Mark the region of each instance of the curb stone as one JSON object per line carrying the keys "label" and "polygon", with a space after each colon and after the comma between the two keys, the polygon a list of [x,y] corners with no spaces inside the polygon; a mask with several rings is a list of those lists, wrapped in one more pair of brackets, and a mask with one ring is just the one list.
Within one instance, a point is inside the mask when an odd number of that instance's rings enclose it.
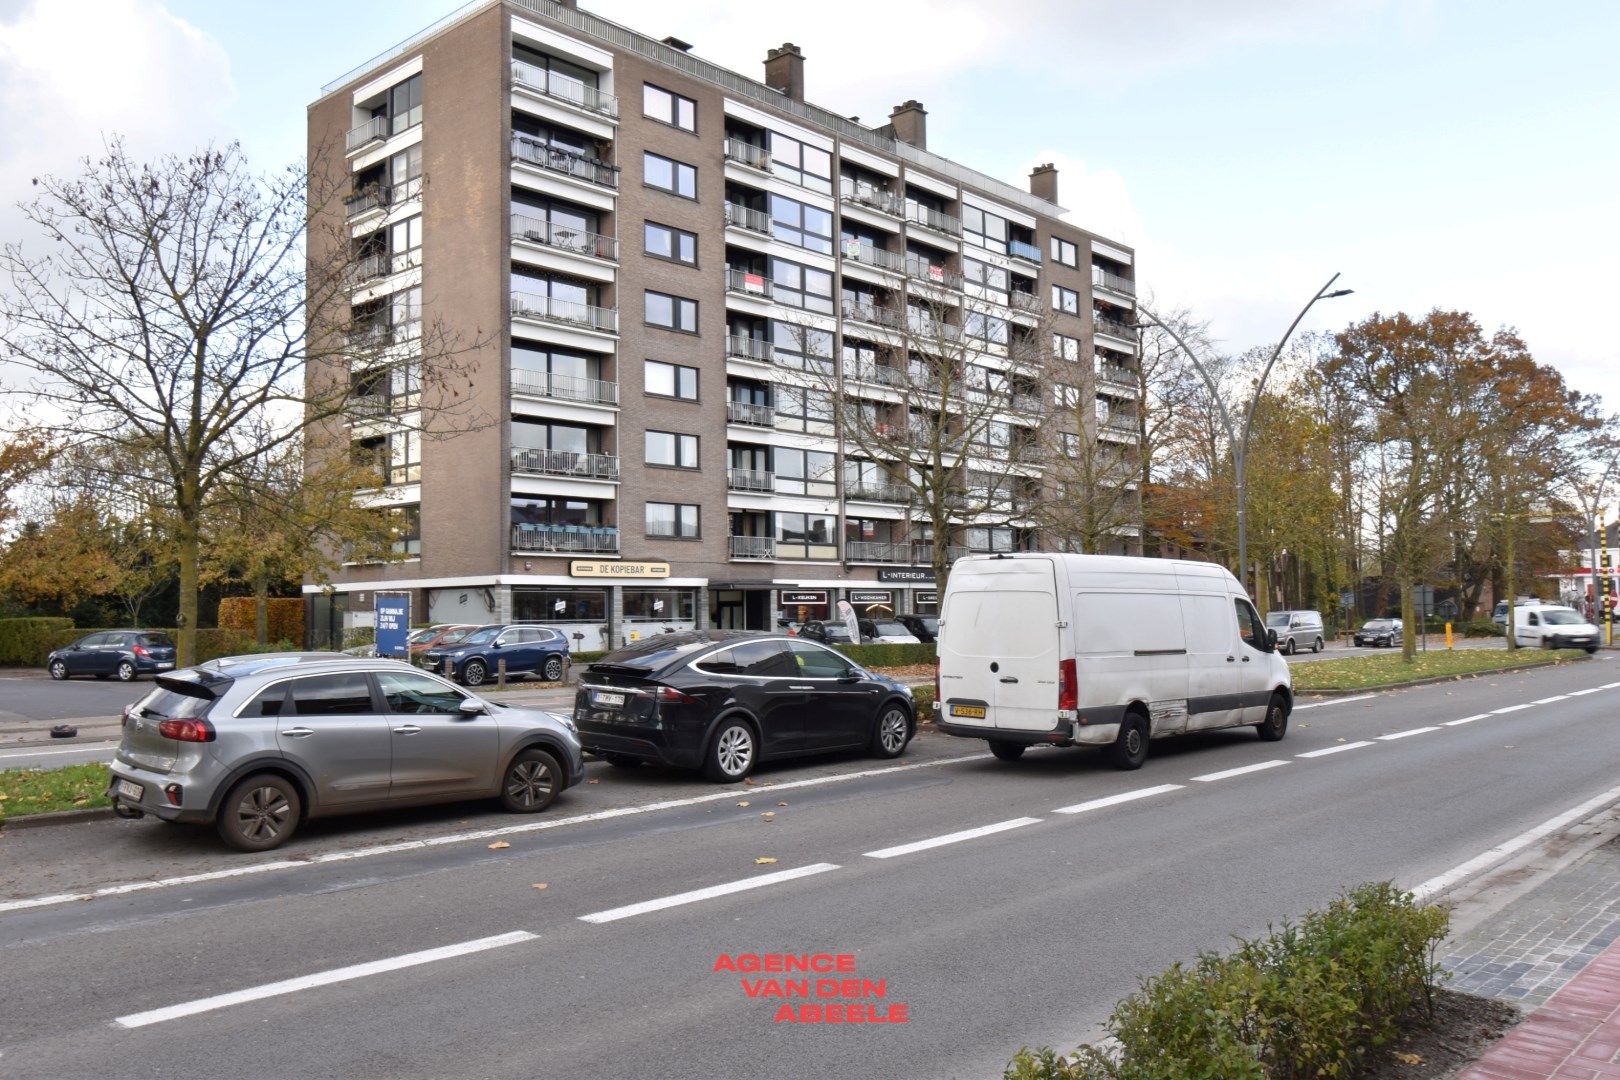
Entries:
{"label": "curb stone", "polygon": [[0,820],[0,832],[7,830],[16,830],[82,823],[115,817],[110,806],[88,809],[15,816]]}

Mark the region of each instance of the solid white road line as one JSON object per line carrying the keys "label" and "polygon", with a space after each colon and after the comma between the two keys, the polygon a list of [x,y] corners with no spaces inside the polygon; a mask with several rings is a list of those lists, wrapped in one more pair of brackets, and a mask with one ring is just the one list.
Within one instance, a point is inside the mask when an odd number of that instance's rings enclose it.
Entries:
{"label": "solid white road line", "polygon": [[1601,687],[1593,687],[1569,692],[1568,697],[1575,697],[1587,695],[1594,693],[1600,692]]}
{"label": "solid white road line", "polygon": [[137,1028],[257,1000],[290,994],[298,991],[356,979],[514,944],[534,939],[538,936],[525,930],[508,933],[326,971],[117,1018],[114,1023],[125,1028]]}
{"label": "solid white road line", "polygon": [[[109,886],[87,892],[57,894],[0,902],[0,913],[91,900],[95,898],[233,878],[246,875],[308,867],[533,832],[738,798],[735,789],[711,794],[467,832],[328,853],[301,860],[283,860],[176,877]],[[960,757],[759,786],[760,791],[776,792],[990,759],[992,755],[983,752]]]}
{"label": "solid white road line", "polygon": [[838,869],[837,864],[820,863],[763,875],[581,916],[579,920],[591,923],[606,923],[664,909],[754,889]]}
{"label": "solid white road line", "polygon": [[1417,899],[1426,900],[1452,887],[1460,882],[1497,864],[1532,843],[1615,802],[1620,799],[1620,787],[1616,787],[1512,838],[1446,872],[1417,885],[1411,890]]}
{"label": "solid white road line", "polygon": [[1340,752],[1375,745],[1370,741],[1358,741],[1294,755],[1298,758],[1315,758],[1335,754]]}
{"label": "solid white road line", "polygon": [[1451,721],[1445,722],[1445,726],[1458,726],[1476,721],[1480,719],[1488,718],[1491,714],[1489,713],[1481,713]]}
{"label": "solid white road line", "polygon": [[49,749],[22,751],[8,751],[0,750],[0,760],[16,758],[39,756],[51,756],[75,753],[102,753],[116,748],[117,743],[109,743],[101,745],[92,745],[65,747],[58,749]]}
{"label": "solid white road line", "polygon": [[1296,712],[1301,710],[1368,700],[1377,696],[1373,693],[1354,696],[1337,698],[1295,706],[1292,711]]}
{"label": "solid white road line", "polygon": [[1533,703],[1523,703],[1520,704],[1492,710],[1492,715],[1499,715],[1511,713],[1533,707]]}
{"label": "solid white road line", "polygon": [[867,858],[887,859],[998,833],[1040,822],[1038,818],[1022,817],[989,825],[939,836],[906,844],[864,853]]}
{"label": "solid white road line", "polygon": [[1182,789],[1184,785],[1174,784],[1165,784],[1158,786],[1136,790],[1084,802],[1056,809],[1053,813],[1066,814],[1077,814],[1086,812]]}
{"label": "solid white road line", "polygon": [[1426,726],[1382,735],[1376,738],[1381,741],[1391,741],[1415,735],[1439,730],[1438,726]]}
{"label": "solid white road line", "polygon": [[1620,681],[1619,681],[1601,685],[1600,689],[1612,689],[1620,687]]}
{"label": "solid white road line", "polygon": [[1556,702],[1566,700],[1569,695],[1558,695],[1532,701],[1530,704],[1535,705],[1547,704]]}
{"label": "solid white road line", "polygon": [[1210,782],[1267,769],[1287,764],[1286,760],[1277,759],[1209,774],[1192,777],[1191,780],[1201,782]]}

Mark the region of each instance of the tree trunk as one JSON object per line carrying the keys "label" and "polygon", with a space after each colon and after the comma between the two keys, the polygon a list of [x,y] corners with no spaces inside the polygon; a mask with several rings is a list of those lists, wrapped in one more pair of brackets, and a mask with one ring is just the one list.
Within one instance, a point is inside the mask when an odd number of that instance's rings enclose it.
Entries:
{"label": "tree trunk", "polygon": [[[1412,580],[1403,574],[1399,582],[1401,605],[1401,617],[1403,630],[1413,626],[1414,613],[1413,584]],[[1403,632],[1402,653],[1403,661],[1410,663],[1415,661],[1416,637],[1411,633]]]}
{"label": "tree trunk", "polygon": [[1508,605],[1504,627],[1507,647],[1510,651],[1518,649],[1515,628],[1515,603],[1516,587],[1514,557],[1514,533],[1512,521],[1510,517],[1507,522],[1508,527],[1505,535],[1504,590]]}
{"label": "tree trunk", "polygon": [[197,523],[182,512],[176,528],[176,550],[178,565],[177,667],[187,667],[197,663],[197,642],[196,635],[199,606],[199,566],[200,544]]}
{"label": "tree trunk", "polygon": [[263,573],[255,575],[253,582],[253,593],[255,604],[255,637],[258,644],[262,646],[268,644],[268,597],[269,583],[267,578]]}

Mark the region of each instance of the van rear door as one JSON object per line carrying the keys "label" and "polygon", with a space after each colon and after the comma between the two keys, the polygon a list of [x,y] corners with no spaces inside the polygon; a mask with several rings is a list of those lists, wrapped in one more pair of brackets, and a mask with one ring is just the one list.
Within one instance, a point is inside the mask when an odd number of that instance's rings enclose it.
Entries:
{"label": "van rear door", "polygon": [[[940,621],[939,655],[943,719],[951,723],[995,729],[1034,732],[1049,732],[1057,722],[1060,635],[1054,562],[1048,557],[959,561],[951,576]],[[986,711],[983,717],[973,715],[979,707]]]}

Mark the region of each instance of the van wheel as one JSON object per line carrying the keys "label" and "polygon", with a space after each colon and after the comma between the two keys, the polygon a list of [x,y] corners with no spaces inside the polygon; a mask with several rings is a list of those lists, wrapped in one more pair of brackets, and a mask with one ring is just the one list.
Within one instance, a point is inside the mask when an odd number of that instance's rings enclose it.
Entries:
{"label": "van wheel", "polygon": [[1288,718],[1288,710],[1284,699],[1279,695],[1273,695],[1268,705],[1265,721],[1255,726],[1261,741],[1280,741],[1286,733]]}
{"label": "van wheel", "polygon": [[1314,653],[1320,653],[1324,647],[1324,641],[1319,637],[1313,642],[1312,651]]}
{"label": "van wheel", "polygon": [[1146,717],[1138,712],[1128,712],[1122,722],[1115,742],[1110,749],[1110,760],[1115,767],[1127,771],[1139,769],[1148,757],[1149,733]]}
{"label": "van wheel", "polygon": [[992,740],[988,743],[992,753],[998,760],[1011,762],[1019,760],[1027,748],[1026,744]]}
{"label": "van wheel", "polygon": [[1284,652],[1287,655],[1296,655],[1298,650],[1296,641],[1292,638],[1288,638]]}

